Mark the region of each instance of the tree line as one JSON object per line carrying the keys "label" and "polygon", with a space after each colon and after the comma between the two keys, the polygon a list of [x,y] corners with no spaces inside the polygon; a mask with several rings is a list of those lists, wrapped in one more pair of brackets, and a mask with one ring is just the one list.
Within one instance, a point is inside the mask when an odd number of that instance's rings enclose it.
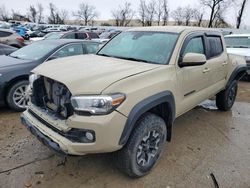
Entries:
{"label": "tree line", "polygon": [[[167,26],[171,17],[175,25],[184,25],[188,26],[190,25],[212,27],[228,27],[229,25],[225,19],[227,10],[234,8],[236,11],[236,28],[240,28],[243,19],[246,6],[249,0],[198,0],[198,5],[194,6],[189,5],[185,6],[179,6],[174,10],[170,10],[168,3],[168,0],[140,0],[139,6],[136,11],[130,2],[125,2],[121,4],[115,9],[110,11],[114,21],[114,25],[119,26],[129,26],[132,20],[135,20],[143,26],[162,25]],[[46,22],[50,24],[64,24],[67,19],[69,19],[70,15],[69,11],[65,9],[59,9],[53,3],[49,3],[48,7],[49,11],[49,16],[44,16],[44,7],[39,3],[35,5],[30,5],[25,15],[13,10],[13,9],[9,12],[4,5],[0,6],[0,20],[6,21],[13,20],[28,21],[36,23],[42,23]],[[82,20],[85,26],[89,24],[98,18],[99,14],[95,7],[89,3],[81,2],[76,11],[71,12],[71,15],[77,20]],[[207,18],[205,13],[208,13]]]}

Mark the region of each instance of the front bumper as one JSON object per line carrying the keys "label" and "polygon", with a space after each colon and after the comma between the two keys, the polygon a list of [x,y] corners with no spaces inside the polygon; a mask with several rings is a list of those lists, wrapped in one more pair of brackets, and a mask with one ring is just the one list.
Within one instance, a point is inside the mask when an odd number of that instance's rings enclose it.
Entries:
{"label": "front bumper", "polygon": [[50,122],[47,116],[44,112],[39,113],[36,111],[38,116],[43,119],[43,122],[30,113],[27,109],[21,116],[22,122],[28,129],[33,134],[48,147],[61,154],[78,155],[83,155],[91,153],[104,153],[119,150],[122,146],[119,145],[119,140],[123,130],[127,118],[119,113],[114,111],[114,112],[108,115],[102,116],[82,116],[74,115],[67,120],[67,127],[71,128],[80,129],[91,130],[95,132],[95,141],[90,143],[86,143],[74,142],[72,141],[62,134],[57,131],[64,132],[68,131],[63,129],[56,131],[57,129],[64,126],[57,125],[61,123],[55,120],[53,125],[50,126],[56,126],[53,128],[48,126],[45,122]]}
{"label": "front bumper", "polygon": [[51,149],[60,154],[65,155],[66,155],[65,151],[62,150],[58,144],[45,135],[40,131],[32,124],[29,122],[27,118],[23,115],[21,115],[21,121],[24,126],[25,124],[25,126],[33,135],[37,137],[37,139],[43,143],[43,144],[47,146]]}

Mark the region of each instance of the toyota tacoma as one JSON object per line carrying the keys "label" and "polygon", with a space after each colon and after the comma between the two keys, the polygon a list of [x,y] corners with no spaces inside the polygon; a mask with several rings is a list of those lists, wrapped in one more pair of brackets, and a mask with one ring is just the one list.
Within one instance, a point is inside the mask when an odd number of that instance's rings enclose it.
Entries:
{"label": "toyota tacoma", "polygon": [[216,96],[216,104],[219,110],[225,111],[230,110],[234,103],[236,97],[238,80],[246,73],[247,68],[245,59],[241,57],[227,54],[224,39],[221,33],[210,29],[190,27],[176,27],[154,27],[134,28],[121,33],[104,45],[95,55],[77,56],[54,60],[43,64],[32,71],[33,73],[30,77],[30,103],[27,109],[21,116],[22,123],[43,143],[57,152],[66,155],[83,155],[93,153],[113,152],[117,166],[122,171],[132,177],[140,177],[146,175],[157,164],[164,148],[165,143],[171,140],[174,120],[179,116],[190,110],[206,99]]}

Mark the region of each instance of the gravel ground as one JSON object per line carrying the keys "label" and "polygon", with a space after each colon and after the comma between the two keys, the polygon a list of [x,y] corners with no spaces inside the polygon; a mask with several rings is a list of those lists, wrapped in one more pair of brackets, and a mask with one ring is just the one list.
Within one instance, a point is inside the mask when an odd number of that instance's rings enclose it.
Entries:
{"label": "gravel ground", "polygon": [[232,110],[228,112],[220,112],[215,109],[213,101],[207,101],[179,118],[175,121],[173,141],[166,145],[166,149],[157,167],[148,175],[139,179],[131,179],[120,173],[114,166],[111,158],[109,154],[92,155],[88,155],[81,157],[68,157],[66,161],[45,147],[22,126],[19,119],[20,114],[12,112],[6,108],[0,108],[0,125],[1,129],[0,140],[0,188],[21,188],[23,187],[54,188],[110,187],[151,187],[161,187],[165,188],[180,187],[215,187],[210,174],[214,175],[220,187],[231,188],[229,187],[250,188],[250,82],[241,82],[238,93],[237,100]]}

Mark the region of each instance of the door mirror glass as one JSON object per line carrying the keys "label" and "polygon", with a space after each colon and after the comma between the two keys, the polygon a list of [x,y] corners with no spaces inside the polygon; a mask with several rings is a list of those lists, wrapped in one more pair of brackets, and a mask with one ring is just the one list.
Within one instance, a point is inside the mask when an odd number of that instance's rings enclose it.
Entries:
{"label": "door mirror glass", "polygon": [[186,53],[183,58],[182,62],[180,62],[180,66],[182,67],[187,66],[195,66],[202,65],[206,63],[206,56],[204,54],[196,53]]}

